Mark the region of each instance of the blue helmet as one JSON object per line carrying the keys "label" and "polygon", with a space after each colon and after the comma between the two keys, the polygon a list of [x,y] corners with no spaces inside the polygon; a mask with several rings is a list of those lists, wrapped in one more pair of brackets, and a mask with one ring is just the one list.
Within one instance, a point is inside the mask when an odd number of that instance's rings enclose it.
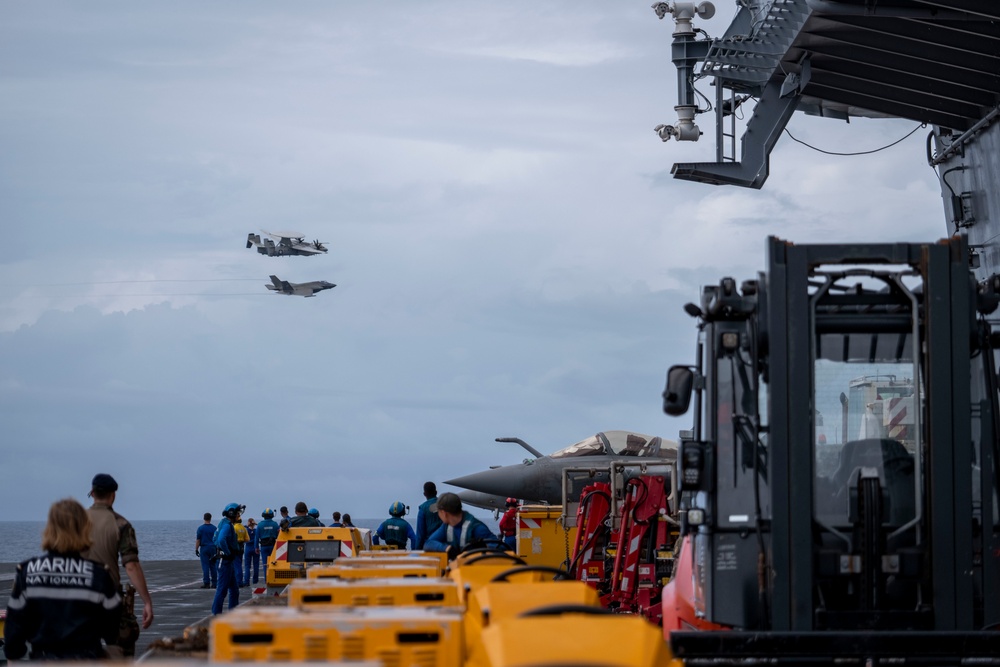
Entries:
{"label": "blue helmet", "polygon": [[389,514],[394,517],[402,517],[406,512],[406,507],[401,501],[396,501],[390,506],[389,510]]}
{"label": "blue helmet", "polygon": [[267,519],[272,519],[274,515],[274,511],[270,508],[266,508],[262,514],[262,518]]}
{"label": "blue helmet", "polygon": [[241,506],[236,503],[228,503],[225,507],[222,513],[225,517],[232,519],[234,515],[238,516],[240,512]]}
{"label": "blue helmet", "polygon": [[318,519],[319,517],[319,513],[318,509],[314,508],[310,508],[308,512],[308,515]]}

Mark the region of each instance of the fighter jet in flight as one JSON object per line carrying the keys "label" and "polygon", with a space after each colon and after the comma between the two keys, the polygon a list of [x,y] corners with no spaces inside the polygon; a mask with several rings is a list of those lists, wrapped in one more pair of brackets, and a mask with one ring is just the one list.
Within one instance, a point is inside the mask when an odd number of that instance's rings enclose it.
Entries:
{"label": "fighter jet in flight", "polygon": [[[258,253],[270,256],[282,256],[301,255],[308,256],[327,253],[327,249],[322,242],[315,240],[311,242],[306,241],[304,235],[294,232],[281,232],[273,233],[262,230],[268,236],[272,237],[262,241],[260,235],[252,233],[248,233],[246,248],[256,247]],[[273,239],[278,239],[276,243]]]}
{"label": "fighter jet in flight", "polygon": [[269,276],[273,284],[265,284],[266,288],[276,293],[290,295],[297,295],[305,297],[313,297],[318,292],[336,287],[335,284],[325,281],[315,281],[303,283],[291,283],[287,281],[281,280],[275,275]]}
{"label": "fighter jet in flight", "polygon": [[592,481],[606,481],[610,465],[617,462],[634,463],[642,462],[659,463],[676,461],[678,443],[656,436],[651,436],[625,431],[604,431],[546,456],[518,438],[497,438],[497,442],[517,442],[536,458],[526,460],[520,464],[497,467],[446,481],[445,483],[475,492],[462,497],[475,506],[493,508],[499,498],[513,497],[523,501],[556,504],[562,503],[562,484],[563,470],[569,468],[592,468],[596,471]]}

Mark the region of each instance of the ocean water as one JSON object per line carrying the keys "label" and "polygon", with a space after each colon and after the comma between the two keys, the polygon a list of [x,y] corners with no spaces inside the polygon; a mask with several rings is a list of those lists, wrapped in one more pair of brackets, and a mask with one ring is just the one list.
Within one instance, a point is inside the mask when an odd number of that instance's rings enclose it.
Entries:
{"label": "ocean water", "polygon": [[[202,522],[198,520],[137,520],[132,522],[136,532],[139,549],[140,560],[154,561],[163,560],[197,560],[194,554],[195,535],[197,528]],[[0,563],[16,563],[41,553],[41,537],[45,523],[40,521],[0,521]],[[375,529],[380,525],[382,519],[363,519],[354,521],[357,527]]]}

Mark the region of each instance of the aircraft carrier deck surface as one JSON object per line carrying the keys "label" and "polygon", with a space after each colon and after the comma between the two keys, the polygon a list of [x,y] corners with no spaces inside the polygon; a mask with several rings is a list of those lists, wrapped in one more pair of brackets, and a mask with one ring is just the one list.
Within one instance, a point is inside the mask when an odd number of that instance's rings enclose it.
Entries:
{"label": "aircraft carrier deck surface", "polygon": [[[144,653],[151,642],[157,639],[182,635],[184,628],[210,615],[215,589],[202,589],[200,561],[184,561],[143,561],[142,565],[154,604],[154,620],[151,627],[141,633],[136,648],[136,657]],[[8,599],[13,581],[16,563],[0,563],[0,608],[6,609]],[[252,588],[241,588],[240,593],[240,603],[251,598]],[[141,619],[143,601],[136,595],[135,614]],[[122,581],[127,583],[128,577],[122,567]]]}

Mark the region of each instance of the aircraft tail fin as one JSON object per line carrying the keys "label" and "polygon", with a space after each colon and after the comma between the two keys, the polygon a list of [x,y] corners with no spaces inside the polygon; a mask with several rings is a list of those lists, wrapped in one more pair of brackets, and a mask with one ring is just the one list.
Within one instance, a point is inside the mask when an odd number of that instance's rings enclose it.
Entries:
{"label": "aircraft tail fin", "polygon": [[269,275],[273,285],[265,285],[270,289],[278,291],[283,291],[283,282],[278,277],[274,275]]}

